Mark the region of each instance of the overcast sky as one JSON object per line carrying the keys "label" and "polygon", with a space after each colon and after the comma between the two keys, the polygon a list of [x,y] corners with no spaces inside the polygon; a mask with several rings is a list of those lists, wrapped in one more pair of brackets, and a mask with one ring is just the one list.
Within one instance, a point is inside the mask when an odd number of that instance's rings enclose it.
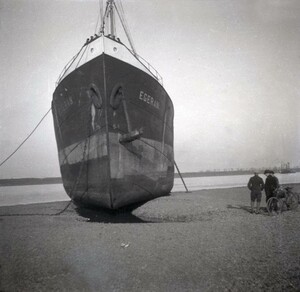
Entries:
{"label": "overcast sky", "polygon": [[[219,169],[276,166],[288,161],[293,165],[300,165],[300,72],[300,0],[219,0],[123,0],[123,6],[137,52],[154,66],[163,77],[165,88],[173,100],[175,111],[174,129],[175,133],[174,149],[176,161],[181,171],[191,171]],[[0,161],[4,160],[27,136],[50,107],[56,80],[64,66],[77,52],[89,36],[94,34],[99,10],[99,1],[0,0],[0,99]],[[0,178],[60,176],[52,117],[50,113],[35,133],[14,156],[0,168]]]}

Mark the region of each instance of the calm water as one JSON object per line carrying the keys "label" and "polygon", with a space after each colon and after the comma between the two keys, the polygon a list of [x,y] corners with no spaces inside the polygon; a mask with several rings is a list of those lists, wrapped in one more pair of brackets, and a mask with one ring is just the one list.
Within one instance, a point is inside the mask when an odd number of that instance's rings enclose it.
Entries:
{"label": "calm water", "polygon": [[[202,177],[184,178],[185,183],[190,191],[196,190],[207,189],[225,188],[238,187],[242,187],[246,186],[248,182],[251,175],[235,175],[231,176],[222,176]],[[289,174],[275,174],[279,180],[280,184],[300,183],[300,173],[293,173]],[[180,178],[174,180],[174,187],[172,191],[186,191]],[[260,175],[265,182],[265,175]]]}
{"label": "calm water", "polygon": [[[69,198],[66,194],[62,185],[63,184],[51,184],[47,185],[16,186],[0,187],[0,206],[4,206],[20,204],[24,204],[48,202],[69,200]],[[242,187],[246,186],[250,177],[249,175],[237,175],[235,176],[227,176],[203,177],[183,178],[190,192],[191,191],[206,189],[226,188],[237,187]],[[300,173],[295,173],[291,174],[276,174],[281,184],[300,183]],[[180,178],[176,178],[174,182],[174,187],[172,192],[185,191],[185,189]],[[262,176],[264,180],[266,176]]]}

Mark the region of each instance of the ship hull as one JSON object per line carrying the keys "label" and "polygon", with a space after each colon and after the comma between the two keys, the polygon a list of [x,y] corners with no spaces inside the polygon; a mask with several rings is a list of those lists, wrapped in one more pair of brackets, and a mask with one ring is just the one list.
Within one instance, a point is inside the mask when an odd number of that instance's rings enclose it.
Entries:
{"label": "ship hull", "polygon": [[61,173],[65,190],[70,197],[77,203],[98,206],[115,209],[137,202],[145,201],[161,196],[169,194],[173,186],[174,174],[173,139],[173,106],[170,98],[160,83],[147,73],[119,59],[103,53],[69,73],[58,85],[54,93],[52,105],[55,131],[57,143]]}

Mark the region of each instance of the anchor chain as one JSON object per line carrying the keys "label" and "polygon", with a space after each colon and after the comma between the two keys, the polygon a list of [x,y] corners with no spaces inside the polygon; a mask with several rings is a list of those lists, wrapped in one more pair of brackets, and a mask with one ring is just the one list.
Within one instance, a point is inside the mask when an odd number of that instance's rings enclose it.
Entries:
{"label": "anchor chain", "polygon": [[[75,191],[77,187],[81,177],[83,168],[86,155],[88,147],[87,148],[88,142],[89,140],[90,142],[90,130],[91,114],[89,114],[89,118],[87,124],[87,137],[86,137],[84,146],[82,158],[80,168],[80,170],[75,182],[70,193],[70,197],[72,201],[73,200],[72,195],[73,191]],[[86,192],[88,188],[88,176],[87,178],[87,187],[83,193],[81,195],[81,199],[83,196]],[[91,106],[91,102],[90,100],[90,104]],[[90,108],[89,106],[88,108]]]}

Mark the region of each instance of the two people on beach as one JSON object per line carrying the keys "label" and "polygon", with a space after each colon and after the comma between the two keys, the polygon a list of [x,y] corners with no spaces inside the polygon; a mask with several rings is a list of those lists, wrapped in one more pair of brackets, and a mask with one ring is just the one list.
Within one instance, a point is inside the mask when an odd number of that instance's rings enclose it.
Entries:
{"label": "two people on beach", "polygon": [[264,173],[267,177],[266,176],[265,184],[262,178],[258,175],[258,172],[254,171],[254,176],[250,178],[248,183],[247,186],[251,192],[250,196],[251,200],[251,208],[250,212],[253,213],[254,211],[254,206],[256,200],[256,206],[256,214],[259,214],[260,206],[262,196],[262,192],[265,188],[266,199],[266,203],[267,202],[269,198],[274,197],[274,193],[277,187],[278,188],[279,187],[279,183],[278,178],[277,178],[272,170],[265,170]]}

